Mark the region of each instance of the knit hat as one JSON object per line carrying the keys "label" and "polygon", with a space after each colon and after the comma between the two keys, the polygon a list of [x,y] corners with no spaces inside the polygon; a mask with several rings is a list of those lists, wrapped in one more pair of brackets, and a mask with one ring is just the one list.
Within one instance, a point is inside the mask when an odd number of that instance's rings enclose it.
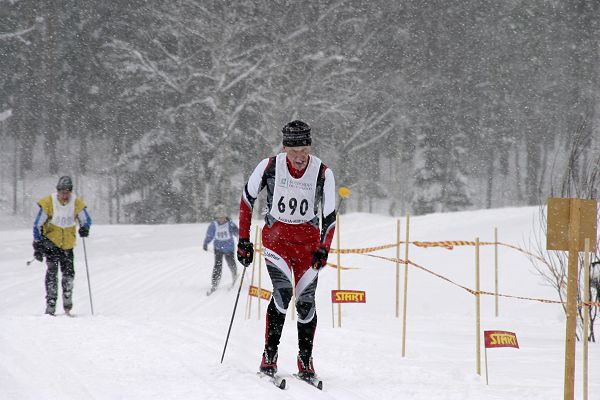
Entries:
{"label": "knit hat", "polygon": [[60,177],[56,187],[57,191],[67,191],[72,192],[73,188],[73,186],[72,179],[68,176],[64,176]]}
{"label": "knit hat", "polygon": [[221,204],[218,204],[215,208],[215,216],[218,218],[222,217],[224,218],[228,216],[225,205]]}
{"label": "knit hat", "polygon": [[282,130],[283,136],[283,146],[290,147],[308,146],[311,145],[311,130],[310,126],[302,121],[298,120],[295,120],[285,125]]}

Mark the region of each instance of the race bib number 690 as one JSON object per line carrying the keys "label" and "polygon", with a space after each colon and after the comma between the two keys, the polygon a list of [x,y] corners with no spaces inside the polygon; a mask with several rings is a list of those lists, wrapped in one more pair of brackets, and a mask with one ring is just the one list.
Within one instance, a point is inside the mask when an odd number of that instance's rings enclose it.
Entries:
{"label": "race bib number 690", "polygon": [[[286,204],[284,200],[284,196],[281,196],[277,204],[279,212],[283,214],[286,213],[286,205],[290,210],[290,215],[294,215],[298,207],[298,201],[295,197],[290,197]],[[306,215],[309,205],[307,198],[300,201],[299,212],[302,216]]]}

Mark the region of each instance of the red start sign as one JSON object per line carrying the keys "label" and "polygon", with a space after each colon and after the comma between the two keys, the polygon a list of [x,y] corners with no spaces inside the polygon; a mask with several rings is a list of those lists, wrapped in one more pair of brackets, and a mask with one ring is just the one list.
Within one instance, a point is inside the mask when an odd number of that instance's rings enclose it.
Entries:
{"label": "red start sign", "polygon": [[512,332],[502,331],[484,331],[485,343],[485,347],[487,348],[508,347],[519,348],[517,340],[516,334]]}

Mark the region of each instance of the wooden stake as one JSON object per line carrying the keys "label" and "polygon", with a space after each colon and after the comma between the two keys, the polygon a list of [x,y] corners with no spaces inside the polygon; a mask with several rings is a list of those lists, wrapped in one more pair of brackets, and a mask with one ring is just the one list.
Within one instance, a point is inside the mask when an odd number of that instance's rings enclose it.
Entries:
{"label": "wooden stake", "polygon": [[486,378],[486,385],[489,385],[488,372],[488,360],[487,351],[487,347],[484,348],[485,360]]}
{"label": "wooden stake", "polygon": [[589,285],[590,279],[590,238],[585,238],[584,267],[584,294],[583,299],[584,303],[583,310],[584,315],[583,330],[583,384],[583,400],[588,400],[588,349],[589,341],[588,343],[589,320],[589,310],[590,306],[587,304],[590,300],[590,289]]}
{"label": "wooden stake", "polygon": [[400,300],[400,270],[399,266],[400,248],[400,221],[398,218],[397,223],[397,236],[396,257],[397,261],[396,262],[396,299],[395,314],[396,318],[399,318]]}
{"label": "wooden stake", "polygon": [[331,304],[332,314],[332,327],[335,328],[335,324],[334,311],[334,304],[332,300]]}
{"label": "wooden stake", "polygon": [[578,285],[578,260],[579,238],[580,225],[581,203],[579,199],[570,199],[569,240],[568,268],[567,293],[566,320],[565,361],[564,390],[564,400],[574,400],[574,388],[576,337],[577,299]]}
{"label": "wooden stake", "polygon": [[[340,243],[340,224],[341,216],[339,211],[336,216],[336,240],[338,252],[337,253],[337,290],[341,290],[341,259],[340,248],[341,250]],[[338,327],[341,327],[342,321],[341,307],[341,303],[338,303]]]}
{"label": "wooden stake", "polygon": [[[251,317],[252,299],[252,297],[249,292],[246,307],[247,311],[246,312],[246,319],[250,319]],[[253,258],[252,266],[252,270],[251,277],[250,286],[254,285],[254,280],[255,268],[256,260],[257,256]],[[255,231],[255,239],[254,244],[256,245],[258,241],[259,228],[260,227],[256,226]]]}
{"label": "wooden stake", "polygon": [[405,254],[405,258],[404,262],[405,266],[404,277],[404,282],[403,305],[403,320],[402,343],[402,357],[405,357],[406,353],[406,333],[407,317],[406,319],[407,311],[407,301],[408,279],[408,268],[409,242],[410,216],[408,213],[406,216],[406,225]]}
{"label": "wooden stake", "polygon": [[499,295],[498,297],[499,289],[499,281],[498,258],[498,229],[496,226],[494,229],[494,244],[495,250],[494,254],[495,274],[495,316],[498,317],[499,315]]}
{"label": "wooden stake", "polygon": [[476,371],[478,375],[481,375],[481,350],[481,328],[480,330],[481,322],[481,317],[480,312],[481,308],[480,287],[480,245],[479,238],[476,238],[475,254],[476,262],[476,274],[475,278],[476,294]]}

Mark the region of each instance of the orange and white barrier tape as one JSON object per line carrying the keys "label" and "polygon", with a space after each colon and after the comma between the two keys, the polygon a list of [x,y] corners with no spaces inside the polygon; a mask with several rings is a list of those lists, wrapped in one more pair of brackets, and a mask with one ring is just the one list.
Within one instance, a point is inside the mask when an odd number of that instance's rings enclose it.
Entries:
{"label": "orange and white barrier tape", "polygon": [[[453,241],[438,241],[430,242],[416,241],[410,242],[416,246],[425,248],[434,247],[443,247],[449,250],[452,250],[454,246],[475,246],[477,242],[473,241],[466,241],[457,240]],[[479,245],[493,245],[495,242],[479,242]]]}
{"label": "orange and white barrier tape", "polygon": [[[422,248],[428,248],[441,247],[449,250],[453,250],[455,246],[476,246],[476,241],[469,241],[455,240],[453,241],[433,241],[429,242],[423,241],[414,241],[409,243]],[[332,248],[329,253],[352,254],[364,254],[395,247],[400,244],[403,244],[407,242],[400,241],[399,243],[386,244],[384,245],[365,248],[338,249]],[[511,248],[538,260],[539,261],[549,266],[548,261],[537,255],[516,246],[501,242],[497,242],[498,246],[503,246]],[[496,245],[496,242],[478,242],[480,246]]]}
{"label": "orange and white barrier tape", "polygon": [[[481,291],[478,292],[472,289],[465,286],[461,285],[442,275],[434,272],[428,269],[409,260],[408,263],[409,264],[424,271],[458,287],[474,295],[481,294],[486,295],[490,295],[495,296],[496,294],[491,292]],[[509,298],[521,299],[522,300],[536,301],[544,303],[559,304],[563,303],[560,301],[543,299],[527,297],[502,294],[499,293],[498,296]],[[405,260],[368,254],[367,256],[386,260],[391,262],[405,264]]]}
{"label": "orange and white barrier tape", "polygon": [[372,252],[385,249],[392,248],[397,246],[397,244],[393,243],[395,244],[387,244],[379,246],[366,248],[343,249],[339,249],[333,248],[330,249],[330,253],[335,254],[339,253],[342,254],[363,254]]}
{"label": "orange and white barrier tape", "polygon": [[[409,260],[409,264],[439,278],[468,292],[474,295],[487,295],[531,301],[535,301],[550,304],[565,304],[561,301],[511,295],[482,291],[478,292],[465,286],[461,285],[442,275],[434,272]],[[396,243],[365,248],[343,249],[338,249],[332,248],[329,253],[352,254],[360,254],[389,261],[395,263],[406,264],[405,260],[389,257],[367,254],[376,251],[391,248],[406,242],[400,242]],[[456,246],[475,246],[477,242],[471,241],[436,241],[432,242],[414,241],[409,243],[422,248],[441,247],[451,250]],[[515,246],[506,243],[498,242],[497,244],[514,249],[534,258],[546,264],[548,263],[542,258],[532,253]],[[600,302],[586,302],[581,304],[600,308]],[[356,267],[348,267],[340,266],[340,269],[344,270],[361,269]],[[492,245],[496,244],[495,242],[479,242],[479,245]],[[328,262],[327,265],[334,268],[338,265]],[[256,251],[262,253],[262,249]]]}

